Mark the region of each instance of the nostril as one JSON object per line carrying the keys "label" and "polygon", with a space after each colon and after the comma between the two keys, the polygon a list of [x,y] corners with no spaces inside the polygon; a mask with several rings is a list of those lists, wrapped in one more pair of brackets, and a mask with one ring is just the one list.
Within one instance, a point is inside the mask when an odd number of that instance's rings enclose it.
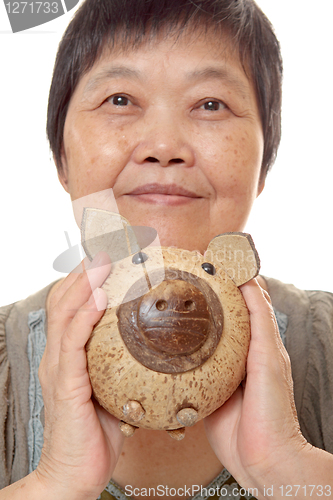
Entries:
{"label": "nostril", "polygon": [[[176,158],[169,160],[168,164],[169,163],[184,163],[184,160],[180,158]],[[160,162],[158,161],[161,161],[154,157],[147,157],[145,161],[153,163]]]}
{"label": "nostril", "polygon": [[167,309],[168,305],[166,301],[164,300],[158,300],[156,303],[156,307],[159,311],[163,311]]}
{"label": "nostril", "polygon": [[185,310],[189,310],[190,311],[195,309],[195,303],[191,300],[186,300],[184,304]]}

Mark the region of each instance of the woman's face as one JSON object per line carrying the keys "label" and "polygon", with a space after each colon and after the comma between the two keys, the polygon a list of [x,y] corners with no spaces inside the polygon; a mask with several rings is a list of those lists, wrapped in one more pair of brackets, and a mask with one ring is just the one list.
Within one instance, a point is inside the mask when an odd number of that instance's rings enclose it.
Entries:
{"label": "woman's face", "polygon": [[73,200],[92,193],[112,188],[120,213],[134,225],[152,226],[157,230],[162,245],[204,251],[213,237],[224,232],[243,230],[253,202],[263,187],[259,181],[263,149],[263,134],[253,86],[244,71],[238,58],[211,37],[184,35],[176,42],[169,37],[127,52],[105,53],[81,79],[71,99],[64,129],[63,168],[59,178]]}

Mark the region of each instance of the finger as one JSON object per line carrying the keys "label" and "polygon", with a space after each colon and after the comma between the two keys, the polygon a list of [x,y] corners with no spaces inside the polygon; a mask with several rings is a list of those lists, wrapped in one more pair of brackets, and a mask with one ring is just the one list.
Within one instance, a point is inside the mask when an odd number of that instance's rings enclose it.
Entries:
{"label": "finger", "polygon": [[[64,366],[58,367],[62,355],[63,357],[63,365],[69,362],[69,367],[73,368],[72,372],[76,370],[76,374],[80,371],[86,372],[86,358],[85,347],[94,326],[102,316],[107,306],[107,296],[103,289],[97,288],[92,294],[88,302],[82,306],[65,331],[58,335],[57,332],[49,334],[46,347],[40,367],[40,378],[44,378],[57,367],[64,372]],[[66,377],[70,371],[67,368]]]}
{"label": "finger", "polygon": [[85,346],[90,336],[94,326],[103,314],[107,306],[107,294],[100,288],[96,288],[87,303],[82,306],[75,316],[67,329],[61,338],[59,358],[59,371],[61,378],[67,382],[72,379],[75,384],[78,377],[87,375],[87,366]]}
{"label": "finger", "polygon": [[90,261],[86,256],[78,266],[69,273],[65,278],[61,280],[60,286],[55,287],[55,290],[52,290],[52,294],[50,298],[50,306],[51,308],[58,303],[60,299],[74,282],[78,278],[79,274],[81,274],[85,271],[87,266],[89,265]]}
{"label": "finger", "polygon": [[119,420],[106,411],[94,398],[93,400],[94,406],[100,422],[102,427],[109,442],[113,441],[112,442],[112,448],[115,454],[115,460],[119,457],[122,446],[125,438],[119,427]]}
{"label": "finger", "polygon": [[100,288],[96,288],[89,299],[79,310],[74,317],[68,328],[67,328],[62,337],[62,350],[72,352],[83,349],[88,340],[92,330],[97,321],[99,320],[106,308],[108,299],[105,291]]}
{"label": "finger", "polygon": [[214,441],[214,437],[218,435],[218,434],[226,436],[231,439],[232,437],[230,431],[234,426],[237,421],[242,408],[243,390],[241,386],[239,386],[229,399],[218,409],[204,419],[205,428],[209,437],[212,437],[211,442],[213,445]]}
{"label": "finger", "polygon": [[[55,304],[48,314],[48,331],[46,348],[45,353],[49,363],[53,365],[58,363],[61,338],[75,316],[85,303],[84,311],[91,309],[92,319],[87,322],[87,326],[94,324],[100,319],[105,309],[104,304],[106,298],[97,300],[97,304],[92,297],[92,302],[87,302],[92,295],[92,287],[95,289],[102,285],[111,270],[111,264],[108,255],[104,254],[101,260],[95,260],[94,265],[95,266],[81,274],[77,278],[60,298],[59,302]],[[104,264],[106,260],[107,264],[97,266],[98,262]],[[87,329],[83,329],[84,334]]]}
{"label": "finger", "polygon": [[53,302],[48,314],[48,323],[51,331],[53,324],[58,331],[63,331],[80,308],[90,297],[93,290],[103,284],[111,269],[111,265],[110,260],[107,254],[102,254],[93,261],[93,266],[76,277],[73,281],[69,280],[61,290],[57,290],[53,298]]}
{"label": "finger", "polygon": [[240,288],[250,313],[251,331],[251,339],[252,343],[258,343],[264,347],[271,348],[281,347],[282,343],[279,332],[275,315],[269,295],[265,290],[261,288],[256,279],[254,279],[249,282],[241,286]]}
{"label": "finger", "polygon": [[68,312],[70,316],[74,316],[75,312],[88,300],[93,290],[102,285],[111,270],[111,262],[107,252],[99,252],[92,261],[86,266],[86,270],[84,272],[77,275],[76,279],[62,287],[63,289],[56,296],[58,313],[64,311]]}
{"label": "finger", "polygon": [[274,379],[279,380],[284,380],[292,388],[292,383],[291,366],[289,356],[283,344],[280,336],[274,311],[269,296],[258,284],[255,279],[240,288],[250,312],[251,332],[251,340],[247,363],[247,376],[254,375],[258,376],[266,384],[273,383]]}

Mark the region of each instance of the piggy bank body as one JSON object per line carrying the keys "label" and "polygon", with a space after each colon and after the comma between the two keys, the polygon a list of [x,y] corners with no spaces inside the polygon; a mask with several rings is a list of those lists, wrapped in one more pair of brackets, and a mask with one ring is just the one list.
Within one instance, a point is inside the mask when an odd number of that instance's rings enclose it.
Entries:
{"label": "piggy bank body", "polygon": [[[258,271],[258,258],[248,235],[229,233],[213,239],[205,254],[178,249],[150,246],[128,255],[113,264],[111,274],[103,286],[108,296],[109,302],[105,313],[94,329],[86,347],[89,373],[95,398],[106,410],[131,427],[175,431],[191,425],[213,412],[229,398],[244,378],[250,335],[249,313],[238,286],[255,276]],[[235,247],[239,255],[235,260]]]}

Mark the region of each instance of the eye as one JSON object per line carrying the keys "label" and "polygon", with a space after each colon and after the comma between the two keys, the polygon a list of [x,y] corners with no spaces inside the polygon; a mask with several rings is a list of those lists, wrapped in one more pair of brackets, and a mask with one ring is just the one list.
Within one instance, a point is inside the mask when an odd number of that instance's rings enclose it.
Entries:
{"label": "eye", "polygon": [[211,275],[215,275],[216,271],[214,266],[210,263],[206,262],[207,263],[203,263],[201,267],[209,274]]}
{"label": "eye", "polygon": [[135,264],[141,264],[145,262],[148,258],[148,255],[143,252],[140,252],[136,254],[132,257],[132,263]]}
{"label": "eye", "polygon": [[222,101],[216,100],[211,99],[203,103],[200,107],[202,109],[209,111],[219,111],[226,108],[226,106]]}
{"label": "eye", "polygon": [[127,106],[132,103],[131,102],[129,98],[125,96],[121,95],[113,95],[108,98],[107,101],[116,106],[120,106],[123,107]]}

